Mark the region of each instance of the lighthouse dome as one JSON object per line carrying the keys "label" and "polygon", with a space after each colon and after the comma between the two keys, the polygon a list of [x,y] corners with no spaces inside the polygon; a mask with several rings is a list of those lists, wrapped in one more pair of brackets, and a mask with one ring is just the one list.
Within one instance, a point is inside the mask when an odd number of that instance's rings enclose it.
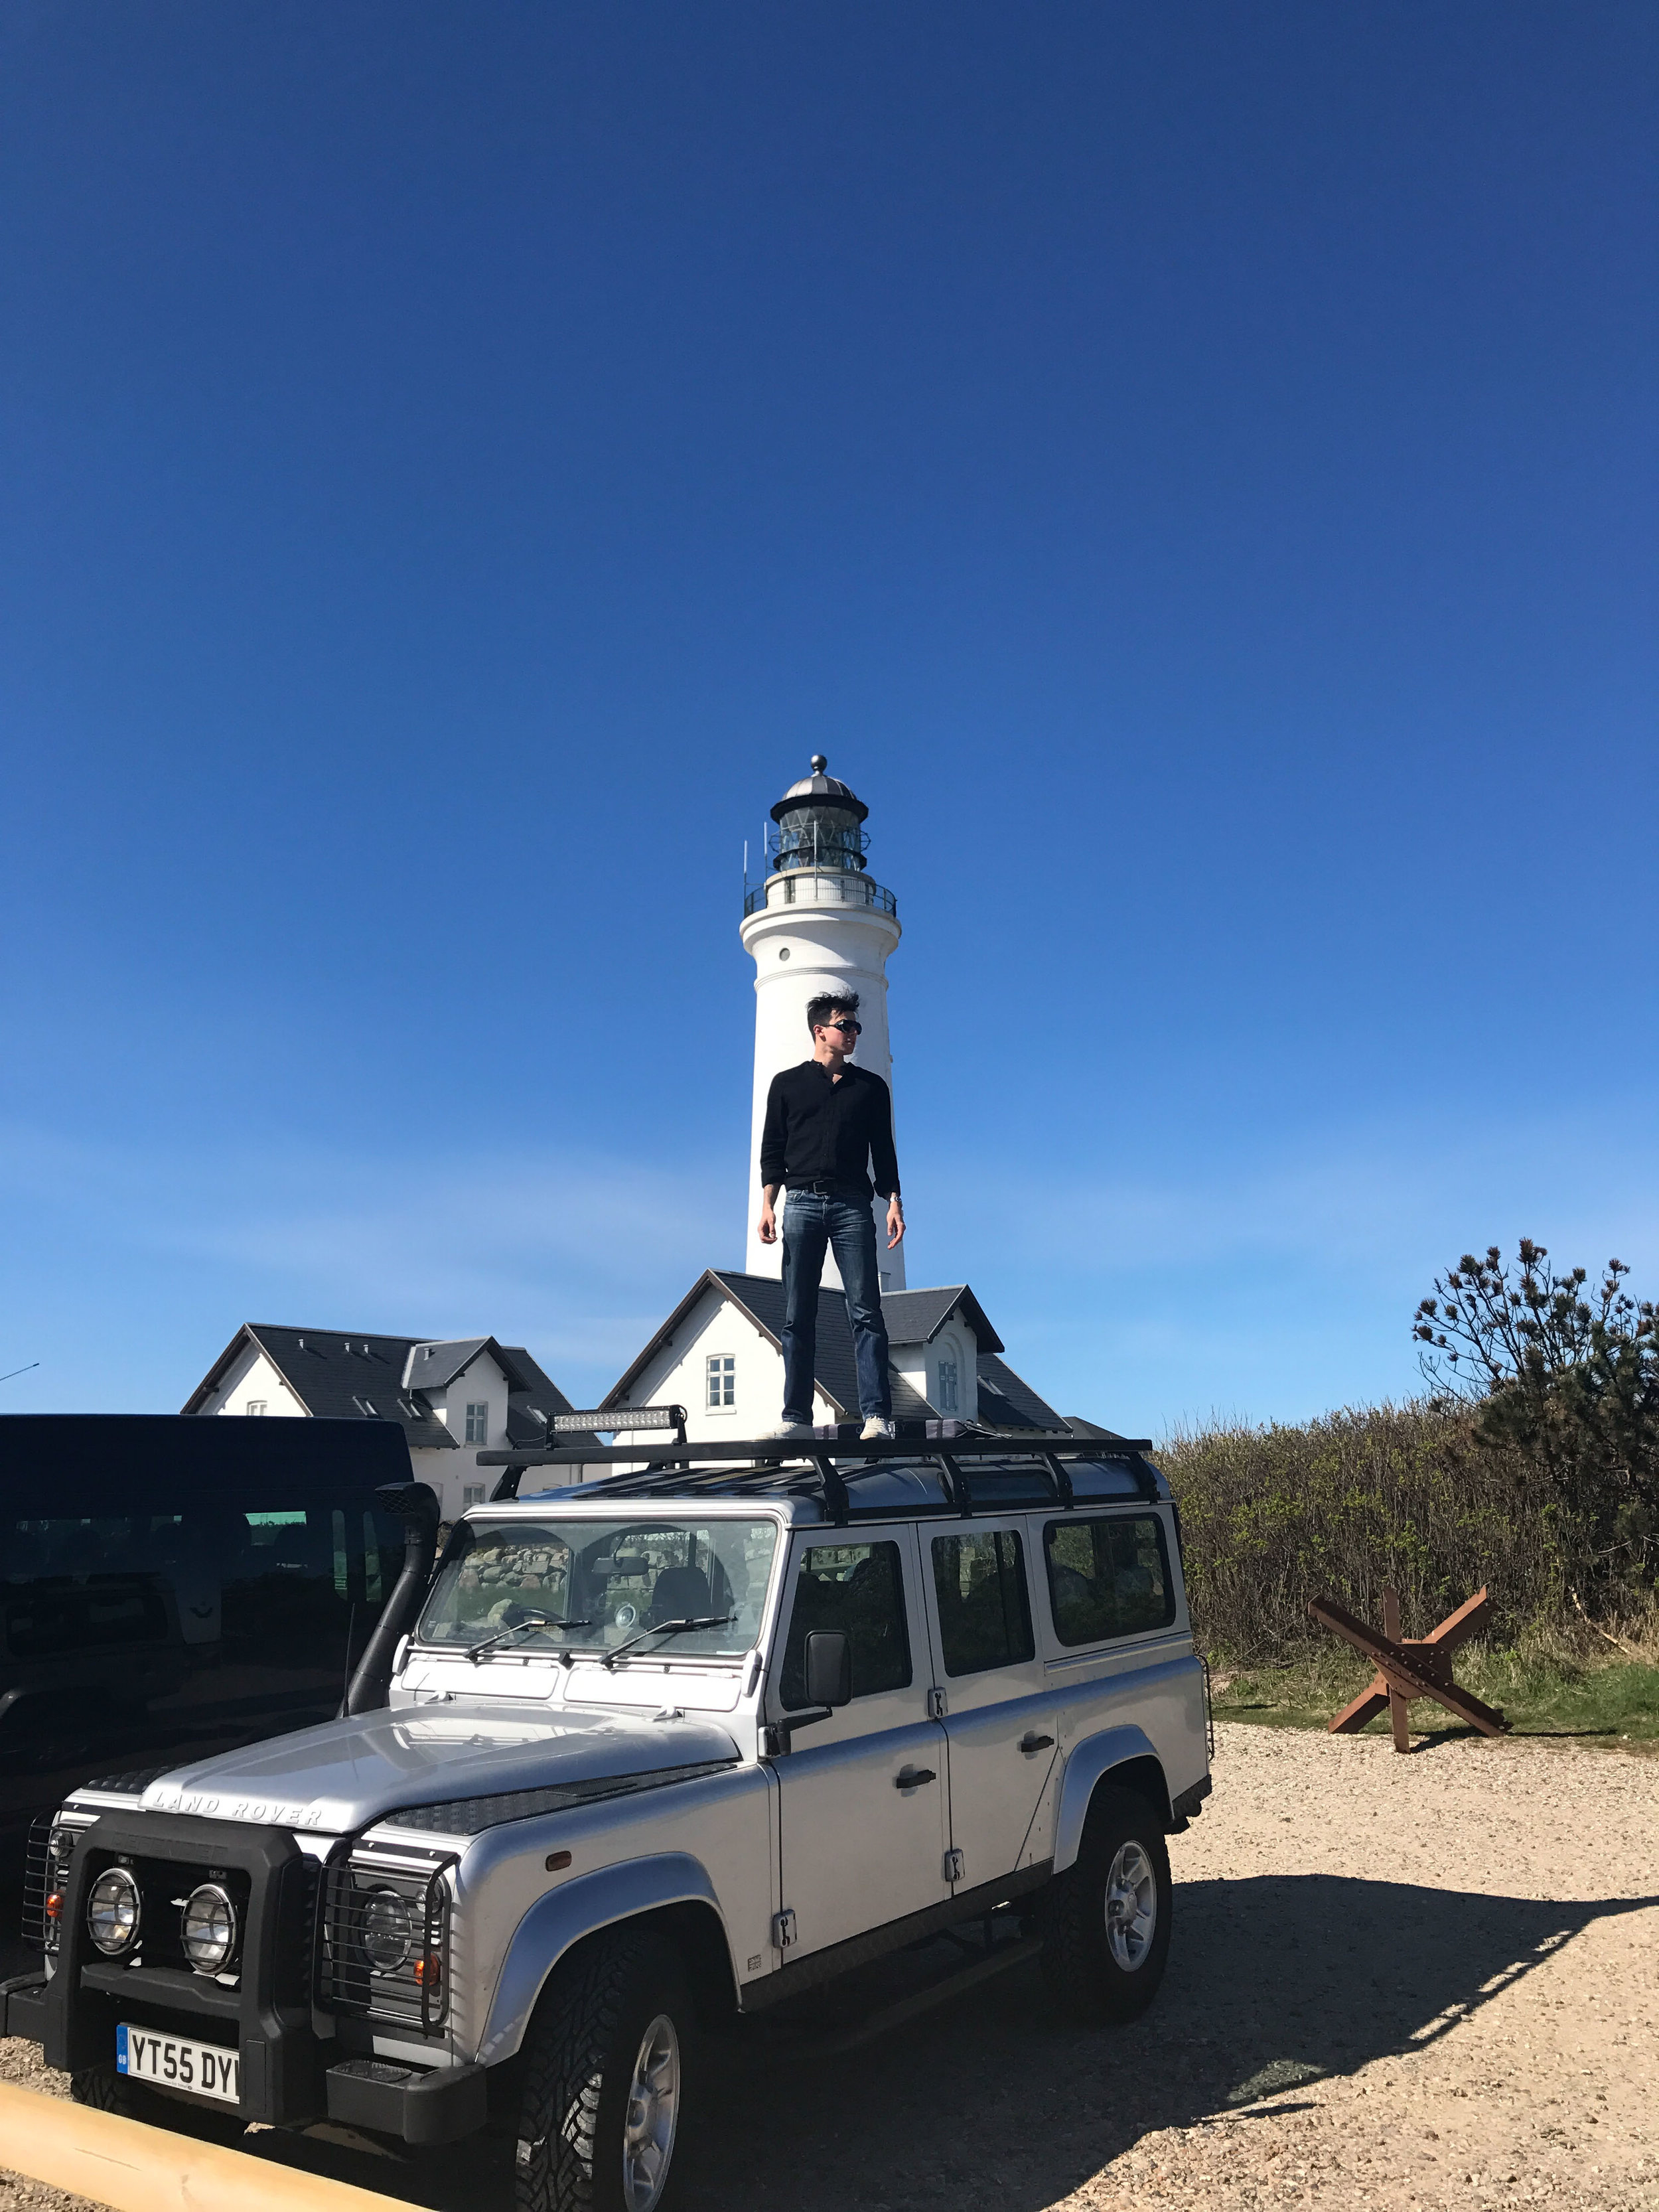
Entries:
{"label": "lighthouse dome", "polygon": [[859,823],[866,819],[869,809],[845,783],[827,775],[827,757],[813,755],[811,763],[811,774],[792,785],[781,799],[770,809],[773,819],[781,824],[786,814],[805,808],[850,815]]}

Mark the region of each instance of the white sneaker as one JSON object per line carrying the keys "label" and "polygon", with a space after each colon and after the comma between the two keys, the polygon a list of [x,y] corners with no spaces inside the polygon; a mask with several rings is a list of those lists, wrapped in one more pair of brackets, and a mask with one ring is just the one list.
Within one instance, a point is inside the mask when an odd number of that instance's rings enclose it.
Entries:
{"label": "white sneaker", "polygon": [[861,1441],[894,1441],[896,1436],[896,1423],[891,1419],[880,1417],[872,1417],[866,1420],[861,1433]]}
{"label": "white sneaker", "polygon": [[787,1421],[762,1432],[762,1440],[797,1440],[811,1438],[816,1432],[810,1424]]}

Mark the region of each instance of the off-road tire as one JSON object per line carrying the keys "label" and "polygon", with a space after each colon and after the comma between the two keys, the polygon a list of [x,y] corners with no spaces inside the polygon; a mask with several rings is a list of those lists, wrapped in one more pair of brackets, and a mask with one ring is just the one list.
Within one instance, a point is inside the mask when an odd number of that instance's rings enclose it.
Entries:
{"label": "off-road tire", "polygon": [[[1051,1882],[1042,1895],[1036,1917],[1043,1944],[1040,1964],[1050,1990],[1061,2007],[1075,2018],[1100,2021],[1127,2021],[1139,2016],[1153,2000],[1164,1975],[1170,1938],[1172,1889],[1162,1820],[1145,1798],[1129,1789],[1101,1788],[1092,1799],[1077,1861]],[[1155,1921],[1141,1955],[1132,1966],[1119,1963],[1108,1940],[1108,1878],[1125,1846],[1139,1846],[1155,1883]]]}
{"label": "off-road tire", "polygon": [[89,2107],[217,2144],[233,2146],[240,2142],[247,2123],[233,2111],[219,2110],[182,2098],[170,2096],[118,2073],[112,2062],[70,2075],[71,2098]]}
{"label": "off-road tire", "polygon": [[623,2185],[623,2136],[635,2067],[647,2027],[660,2015],[671,2020],[680,2046],[678,2102],[669,2172],[653,2212],[667,2212],[683,2168],[686,2088],[694,2057],[696,2022],[682,1955],[672,1943],[650,1929],[623,1929],[589,1941],[550,1978],[526,2039],[524,2075],[514,2166],[516,2212],[630,2212]]}

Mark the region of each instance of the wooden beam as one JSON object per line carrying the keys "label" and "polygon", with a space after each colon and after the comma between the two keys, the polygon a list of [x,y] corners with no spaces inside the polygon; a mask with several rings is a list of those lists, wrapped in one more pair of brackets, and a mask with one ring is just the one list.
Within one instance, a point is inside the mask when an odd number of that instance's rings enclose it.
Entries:
{"label": "wooden beam", "polygon": [[1328,1723],[1328,1733],[1356,1733],[1389,1708],[1389,1697],[1387,1686],[1379,1675],[1374,1678],[1370,1686]]}
{"label": "wooden beam", "polygon": [[0,2083],[0,2164],[15,2172],[120,2212],[409,2212],[408,2203],[58,2098]]}

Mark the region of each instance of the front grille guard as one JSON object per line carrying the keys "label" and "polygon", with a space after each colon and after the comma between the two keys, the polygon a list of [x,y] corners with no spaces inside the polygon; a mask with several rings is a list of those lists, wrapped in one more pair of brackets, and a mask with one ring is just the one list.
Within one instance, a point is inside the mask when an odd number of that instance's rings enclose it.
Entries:
{"label": "front grille guard", "polygon": [[[422,1862],[355,1856],[348,1843],[324,1869],[316,1957],[316,2001],[319,2008],[432,2034],[445,2024],[449,2005],[449,1957],[452,1902],[447,1875],[459,1862],[457,1853]],[[387,1894],[399,1901],[408,1931],[408,1948],[397,1965],[375,1960],[368,1946],[371,1907],[380,1899],[378,1938],[385,1948],[387,1918],[395,1925],[398,1916],[383,1904]]]}
{"label": "front grille guard", "polygon": [[22,1941],[48,1956],[58,1949],[58,1931],[56,1912],[48,1911],[48,1899],[62,1896],[67,1887],[70,1862],[82,1831],[92,1825],[97,1815],[90,1814],[67,1816],[59,1812],[38,1817],[30,1826],[25,1855],[21,1928]]}

